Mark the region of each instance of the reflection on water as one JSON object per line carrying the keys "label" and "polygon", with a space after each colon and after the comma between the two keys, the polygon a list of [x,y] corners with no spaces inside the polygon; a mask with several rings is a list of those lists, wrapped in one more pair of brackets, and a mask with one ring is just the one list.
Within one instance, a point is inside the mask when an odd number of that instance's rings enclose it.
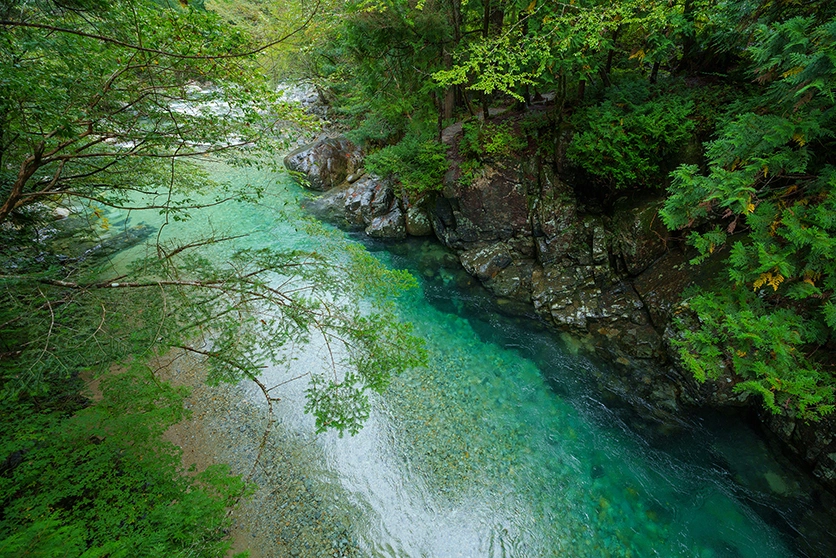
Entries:
{"label": "reflection on water", "polygon": [[[611,404],[589,379],[600,373],[598,365],[575,353],[531,320],[508,317],[458,267],[454,259],[430,241],[410,241],[385,249],[369,244],[388,265],[408,268],[420,279],[422,288],[402,295],[397,302],[401,314],[426,341],[431,356],[429,367],[404,373],[375,404],[369,424],[357,437],[313,436],[313,420],[302,412],[304,385],[287,384],[278,411],[281,431],[311,443],[311,458],[304,474],[316,491],[340,494],[341,513],[351,516],[352,536],[362,553],[374,556],[480,557],[617,556],[777,557],[799,555],[830,555],[826,520],[817,516],[816,496],[808,481],[783,466],[745,423],[716,416],[692,417],[693,426],[672,434],[659,433],[622,407]],[[278,215],[277,209],[299,193],[287,184],[272,191],[260,206],[231,206],[194,219],[186,226],[172,223],[164,233],[175,236],[206,227],[232,234],[250,230],[247,246],[310,247],[312,240]],[[294,370],[265,370],[264,382],[275,383],[319,358],[317,346],[311,346],[299,353]],[[274,180],[278,177],[218,167],[216,172],[236,181]],[[345,242],[370,241],[346,236]]]}

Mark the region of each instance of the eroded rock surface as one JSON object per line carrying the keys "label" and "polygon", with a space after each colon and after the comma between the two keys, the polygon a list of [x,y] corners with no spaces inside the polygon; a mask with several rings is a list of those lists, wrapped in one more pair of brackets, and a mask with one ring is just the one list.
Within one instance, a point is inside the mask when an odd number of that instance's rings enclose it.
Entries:
{"label": "eroded rock surface", "polygon": [[362,153],[360,149],[347,139],[343,137],[325,137],[297,149],[288,154],[283,160],[286,168],[300,177],[300,181],[305,187],[318,191],[326,191],[343,183],[349,175],[355,171],[362,159]]}
{"label": "eroded rock surface", "polygon": [[361,150],[344,137],[320,139],[289,154],[285,159],[285,165],[303,185],[313,190],[324,191],[323,195],[305,202],[306,207],[320,218],[347,228],[362,229],[370,236],[378,238],[401,239],[410,234],[425,235],[431,232],[427,211],[421,203],[398,198],[393,181],[367,174],[361,166],[363,156]]}

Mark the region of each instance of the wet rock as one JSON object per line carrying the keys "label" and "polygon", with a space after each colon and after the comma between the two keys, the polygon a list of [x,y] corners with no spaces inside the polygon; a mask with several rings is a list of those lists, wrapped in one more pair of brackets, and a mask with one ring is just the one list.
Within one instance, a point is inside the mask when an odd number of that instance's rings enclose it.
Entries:
{"label": "wet rock", "polygon": [[362,169],[362,168],[350,174],[346,177],[346,181],[349,183],[353,183],[357,181],[357,180],[365,175],[365,169]]}
{"label": "wet rock", "polygon": [[285,167],[298,178],[302,185],[312,190],[325,191],[341,184],[355,170],[362,158],[362,151],[346,138],[340,137],[333,138],[327,137],[301,147],[293,151],[284,158]]}
{"label": "wet rock", "polygon": [[522,233],[530,236],[530,228],[527,192],[519,177],[519,169],[509,166],[501,168],[486,167],[481,175],[470,184],[463,185],[448,177],[442,194],[437,201],[433,213],[434,229],[441,240],[449,247],[460,250],[474,249],[481,243],[495,241],[503,241]]}
{"label": "wet rock", "polygon": [[367,226],[371,224],[372,220],[390,211],[394,198],[394,194],[391,184],[372,175],[367,175],[350,185],[346,190],[345,203],[345,216],[347,221],[354,224]]}
{"label": "wet rock", "polygon": [[387,213],[373,218],[367,227],[366,232],[369,236],[377,238],[398,239],[402,239],[406,237],[406,230],[404,214],[396,203]]}
{"label": "wet rock", "polygon": [[483,248],[475,249],[463,252],[460,256],[461,263],[467,272],[475,276],[481,281],[487,281],[494,278],[501,271],[510,265],[513,260],[506,244],[502,243],[496,243]]}
{"label": "wet rock", "polygon": [[669,321],[675,308],[680,302],[680,296],[684,289],[693,283],[694,269],[690,267],[687,256],[680,251],[670,251],[663,254],[659,259],[632,281],[633,286],[648,310],[652,323],[663,331]]}
{"label": "wet rock", "polygon": [[[484,283],[487,288],[497,296],[510,298],[516,301],[531,302],[532,278],[535,265],[534,261],[529,259],[523,259],[521,260],[515,260],[508,266],[500,271],[490,280]],[[531,314],[530,311],[525,314]]]}
{"label": "wet rock", "polygon": [[60,220],[67,219],[71,213],[70,209],[63,207],[56,207],[52,210],[51,215],[54,220]]}
{"label": "wet rock", "polygon": [[336,225],[343,228],[352,228],[358,224],[347,220],[347,213],[345,208],[347,191],[347,187],[341,187],[332,189],[319,196],[306,199],[301,202],[302,207],[319,219]]}
{"label": "wet rock", "polygon": [[484,286],[497,296],[526,302],[530,302],[531,296],[531,279],[534,268],[534,261],[529,258],[519,258],[517,253],[506,241],[467,251],[460,254],[460,261],[467,272],[480,280]]}
{"label": "wet rock", "polygon": [[761,417],[771,432],[793,453],[798,455],[812,468],[814,476],[831,489],[836,491],[836,420],[832,416],[824,418],[817,422],[805,422],[786,415],[777,415],[762,410]]}
{"label": "wet rock", "polygon": [[[579,218],[576,200],[574,194],[569,186],[555,178],[551,172],[543,170],[540,177],[540,194],[534,199],[531,214],[534,236],[536,240],[538,260],[545,265],[551,264],[578,251],[579,232],[578,225]],[[585,250],[581,247],[580,252]],[[585,244],[581,241],[581,246]]]}
{"label": "wet rock", "polygon": [[597,287],[591,266],[564,267],[556,265],[549,265],[534,271],[532,280],[533,288],[532,297],[535,308],[539,313],[547,315],[559,326],[567,326],[580,332],[587,332],[587,319],[599,317],[601,290]]}
{"label": "wet rock", "polygon": [[411,236],[427,236],[432,235],[433,231],[428,211],[423,205],[414,204],[407,202],[405,216],[407,233]]}

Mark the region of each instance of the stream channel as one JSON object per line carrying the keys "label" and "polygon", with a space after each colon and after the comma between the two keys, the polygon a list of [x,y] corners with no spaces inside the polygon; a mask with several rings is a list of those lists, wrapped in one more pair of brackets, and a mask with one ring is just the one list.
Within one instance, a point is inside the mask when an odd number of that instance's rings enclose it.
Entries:
{"label": "stream channel", "polygon": [[[427,343],[430,365],[398,376],[383,396],[373,398],[372,416],[358,436],[314,435],[312,417],[304,413],[304,381],[283,385],[274,434],[255,478],[261,488],[238,516],[256,556],[521,557],[739,557],[834,556],[830,520],[820,504],[823,495],[806,476],[788,466],[745,421],[712,413],[686,418],[687,425],[672,432],[642,421],[599,387],[595,378],[609,373],[605,365],[591,361],[572,341],[545,330],[534,320],[503,316],[493,300],[462,272],[454,256],[429,239],[382,245],[360,235],[342,234],[338,242],[363,243],[386,265],[410,270],[421,285],[398,298],[399,313]],[[161,237],[185,241],[202,233],[248,234],[238,246],[314,249],[318,243],[298,226],[298,199],[305,194],[284,175],[231,168],[219,163],[208,166],[216,177],[241,184],[268,183],[267,194],[258,205],[228,204],[196,212],[188,222],[167,224]],[[261,394],[253,385],[199,388],[194,404],[200,428],[214,436],[214,456],[244,475],[250,470],[265,420]],[[316,347],[299,347],[292,369],[265,369],[263,382],[274,386],[321,357]],[[114,231],[144,223],[158,230],[159,216],[136,213],[110,216]],[[131,260],[142,246],[120,252],[115,263]]]}

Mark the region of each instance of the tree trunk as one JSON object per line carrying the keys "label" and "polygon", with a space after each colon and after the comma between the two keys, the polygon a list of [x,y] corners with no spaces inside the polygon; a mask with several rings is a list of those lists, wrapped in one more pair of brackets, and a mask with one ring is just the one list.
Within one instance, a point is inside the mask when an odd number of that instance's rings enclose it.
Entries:
{"label": "tree trunk", "polygon": [[611,71],[615,52],[615,48],[614,48],[621,30],[621,26],[618,26],[613,34],[612,41],[612,46],[609,50],[606,63],[604,70],[602,74],[602,78],[605,87],[609,87],[610,83],[609,75]]}
{"label": "tree trunk", "polygon": [[[491,18],[491,0],[484,0],[484,8],[482,26],[482,38],[486,41],[489,37]],[[489,118],[489,102],[487,93],[483,91],[480,95],[480,100],[482,112],[482,119],[485,123]]]}
{"label": "tree trunk", "polygon": [[691,64],[691,60],[694,54],[695,39],[693,31],[694,12],[693,5],[693,0],[685,0],[683,11],[683,17],[689,28],[683,40],[683,54],[679,64],[678,65],[677,70],[681,71]]}
{"label": "tree trunk", "polygon": [[[455,86],[451,85],[446,90],[444,94],[442,112],[443,119],[449,119],[453,118],[455,108],[456,94],[456,90]],[[445,50],[443,56],[444,66],[446,70],[452,68],[452,56]]]}
{"label": "tree trunk", "polygon": [[658,73],[660,66],[660,62],[656,60],[653,65],[650,77],[650,83],[655,84],[657,83],[657,79]]}
{"label": "tree trunk", "polygon": [[34,153],[25,159],[21,166],[16,180],[7,198],[0,209],[0,223],[6,220],[9,214],[17,207],[26,184],[29,180],[40,167],[43,153],[46,145],[42,142],[36,146]]}
{"label": "tree trunk", "polygon": [[[453,43],[451,48],[443,48],[442,55],[443,63],[445,69],[451,69],[453,65],[452,53],[458,46],[461,40],[461,0],[450,0],[449,7],[449,19],[452,26],[453,34]],[[443,102],[443,119],[449,119],[453,118],[455,110],[457,97],[456,86],[450,86],[445,92]]]}

